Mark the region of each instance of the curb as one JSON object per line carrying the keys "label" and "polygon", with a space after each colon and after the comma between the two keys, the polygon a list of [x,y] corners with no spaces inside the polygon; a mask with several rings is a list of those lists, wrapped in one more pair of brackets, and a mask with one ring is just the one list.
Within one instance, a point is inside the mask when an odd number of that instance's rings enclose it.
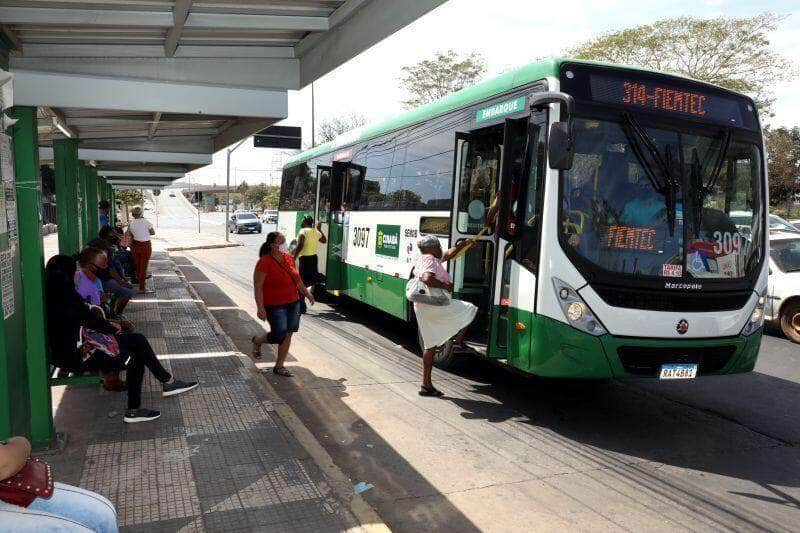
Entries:
{"label": "curb", "polygon": [[[280,400],[273,403],[275,410],[290,431],[322,471],[338,496],[350,506],[350,510],[358,522],[360,530],[370,533],[384,533],[392,531],[381,518],[376,509],[372,506],[359,494],[354,493],[352,483],[340,468],[334,463],[333,459],[286,402]],[[223,338],[233,352],[238,352],[235,344],[210,311],[191,283],[185,283],[194,299],[202,303],[202,307],[216,333]],[[250,372],[259,376],[259,382],[273,398],[280,399],[279,395],[255,364],[251,358],[245,354],[241,354],[240,360],[245,361],[245,366]],[[185,280],[185,276],[179,266],[175,265],[176,269]]]}
{"label": "curb", "polygon": [[241,243],[227,243],[225,244],[201,245],[196,246],[174,247],[168,247],[164,249],[166,252],[181,251],[203,250],[208,249],[218,249],[223,248],[238,247],[244,245]]}

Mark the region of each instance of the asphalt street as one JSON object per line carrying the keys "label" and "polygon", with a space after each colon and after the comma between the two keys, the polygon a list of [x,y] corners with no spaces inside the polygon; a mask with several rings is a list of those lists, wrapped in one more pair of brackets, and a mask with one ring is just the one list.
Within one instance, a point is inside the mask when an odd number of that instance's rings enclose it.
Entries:
{"label": "asphalt street", "polygon": [[[357,303],[341,301],[316,305],[303,320],[300,332],[295,338],[289,364],[297,376],[291,379],[269,376],[270,381],[354,484],[363,480],[375,486],[363,494],[394,530],[551,530],[565,528],[587,530],[798,530],[800,513],[800,348],[773,332],[764,336],[756,371],[745,375],[711,377],[685,382],[629,381],[589,382],[546,380],[522,376],[481,360],[464,358],[453,372],[436,371],[434,380],[447,395],[440,400],[417,397],[420,369],[414,329]],[[264,235],[236,236],[245,246],[183,253],[182,268],[200,272],[220,289],[207,303],[223,311],[238,306],[237,314],[219,316],[224,329],[243,344],[262,327],[253,318],[251,273]],[[178,212],[162,215],[160,224],[184,225]],[[269,367],[270,358],[265,348],[264,365]]]}

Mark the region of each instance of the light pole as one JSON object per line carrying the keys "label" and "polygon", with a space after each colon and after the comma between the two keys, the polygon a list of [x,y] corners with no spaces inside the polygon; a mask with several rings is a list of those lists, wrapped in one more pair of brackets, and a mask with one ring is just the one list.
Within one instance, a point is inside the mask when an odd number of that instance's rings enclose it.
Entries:
{"label": "light pole", "polygon": [[229,242],[229,236],[228,223],[230,215],[230,161],[232,152],[239,148],[248,138],[243,139],[232,148],[227,149],[226,174],[226,214],[224,224],[225,238],[226,242]]}

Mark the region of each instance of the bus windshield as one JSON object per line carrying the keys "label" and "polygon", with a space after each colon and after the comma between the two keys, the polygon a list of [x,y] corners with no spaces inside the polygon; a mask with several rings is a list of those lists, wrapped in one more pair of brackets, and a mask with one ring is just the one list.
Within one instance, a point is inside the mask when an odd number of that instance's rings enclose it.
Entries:
{"label": "bus windshield", "polygon": [[[754,144],[733,139],[730,130],[710,127],[708,135],[691,134],[668,129],[643,127],[632,116],[620,122],[580,118],[575,119],[575,157],[572,169],[564,172],[561,185],[561,238],[566,249],[577,254],[593,269],[652,278],[741,278],[747,276],[758,263],[762,253],[763,181],[760,150]],[[730,215],[746,213],[746,221]]]}

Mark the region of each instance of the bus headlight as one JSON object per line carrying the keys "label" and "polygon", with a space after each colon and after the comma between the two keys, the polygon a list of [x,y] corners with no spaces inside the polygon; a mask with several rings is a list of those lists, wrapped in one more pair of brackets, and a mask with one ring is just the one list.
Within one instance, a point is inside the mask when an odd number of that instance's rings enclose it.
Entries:
{"label": "bus headlight", "polygon": [[748,336],[758,331],[763,326],[764,320],[764,313],[766,298],[766,289],[759,293],[758,294],[758,298],[755,307],[752,312],[750,318],[742,330],[741,335]]}
{"label": "bus headlight", "polygon": [[580,296],[573,288],[558,278],[553,278],[553,283],[559,303],[566,318],[571,326],[595,336],[599,336],[607,333],[607,331]]}

